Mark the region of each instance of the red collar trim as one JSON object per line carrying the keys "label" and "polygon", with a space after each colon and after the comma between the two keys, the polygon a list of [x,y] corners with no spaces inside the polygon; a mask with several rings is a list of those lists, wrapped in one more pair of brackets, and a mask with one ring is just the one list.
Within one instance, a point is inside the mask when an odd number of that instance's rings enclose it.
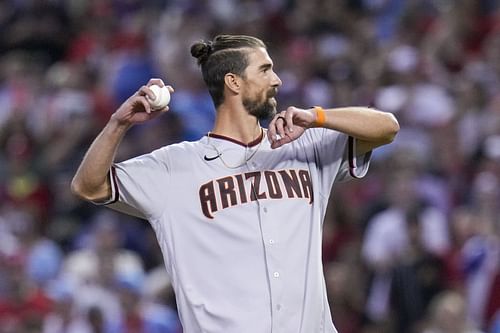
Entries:
{"label": "red collar trim", "polygon": [[253,147],[260,143],[263,138],[264,134],[264,131],[261,127],[261,132],[260,136],[256,139],[247,144],[244,143],[240,141],[227,136],[211,133],[210,132],[206,134],[207,137],[225,140],[240,145],[244,147],[249,148]]}

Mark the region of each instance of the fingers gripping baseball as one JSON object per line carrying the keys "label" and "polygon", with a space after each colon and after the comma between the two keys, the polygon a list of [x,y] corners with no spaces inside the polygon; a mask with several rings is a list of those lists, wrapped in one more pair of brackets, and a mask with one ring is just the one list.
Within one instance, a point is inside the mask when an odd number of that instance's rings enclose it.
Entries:
{"label": "fingers gripping baseball", "polygon": [[269,124],[268,137],[272,148],[277,148],[294,140],[301,136],[305,130],[309,127],[312,120],[312,116],[308,110],[299,109],[294,107],[289,107],[288,109],[277,114]]}
{"label": "fingers gripping baseball", "polygon": [[150,87],[154,85],[167,88],[169,93],[173,93],[174,89],[170,86],[166,86],[161,79],[151,79],[147,84],[142,86],[120,106],[116,112],[111,116],[121,124],[129,126],[148,121],[169,110],[168,106],[154,110],[150,102],[156,98],[156,97],[153,91]]}

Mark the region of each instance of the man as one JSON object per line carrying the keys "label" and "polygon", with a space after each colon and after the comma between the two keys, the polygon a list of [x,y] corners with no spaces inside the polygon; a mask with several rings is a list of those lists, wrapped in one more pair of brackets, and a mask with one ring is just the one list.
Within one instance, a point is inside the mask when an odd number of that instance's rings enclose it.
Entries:
{"label": "man", "polygon": [[[115,152],[122,138],[131,126],[155,118],[169,109],[151,112],[146,96],[153,97],[148,86],[155,84],[164,85],[161,80],[153,79],[122,104],[90,147],[72,182],[72,191],[84,199],[105,204],[112,208],[147,219],[155,230],[175,292],[181,319],[185,333],[206,332],[303,332],[335,332],[326,295],[321,258],[322,223],[333,181],[364,176],[372,148],[391,142],[400,127],[391,114],[360,107],[329,109],[320,108],[302,109],[291,107],[277,114],[275,95],[282,82],[273,70],[273,63],[262,40],[247,36],[220,35],[210,42],[199,42],[192,45],[191,52],[197,59],[216,108],[216,120],[212,131],[198,141],[170,145],[147,154],[121,163],[113,163]],[[260,119],[272,119],[267,131],[260,127]]]}

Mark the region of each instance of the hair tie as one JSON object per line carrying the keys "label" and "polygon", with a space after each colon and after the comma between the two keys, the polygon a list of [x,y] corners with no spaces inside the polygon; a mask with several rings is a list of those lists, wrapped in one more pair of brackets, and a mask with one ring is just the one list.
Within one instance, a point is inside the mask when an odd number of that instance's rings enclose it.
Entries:
{"label": "hair tie", "polygon": [[213,48],[213,43],[212,41],[208,41],[204,44],[206,45],[207,55],[212,52]]}

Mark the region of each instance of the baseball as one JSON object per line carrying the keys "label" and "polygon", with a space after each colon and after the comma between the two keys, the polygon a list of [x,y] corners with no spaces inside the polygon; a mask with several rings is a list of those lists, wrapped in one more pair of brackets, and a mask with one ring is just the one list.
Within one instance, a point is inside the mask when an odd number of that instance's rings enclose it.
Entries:
{"label": "baseball", "polygon": [[169,104],[170,100],[170,95],[169,91],[166,86],[162,87],[161,87],[157,85],[152,85],[149,87],[155,95],[155,99],[148,98],[148,101],[151,106],[153,110],[159,110],[164,108]]}

